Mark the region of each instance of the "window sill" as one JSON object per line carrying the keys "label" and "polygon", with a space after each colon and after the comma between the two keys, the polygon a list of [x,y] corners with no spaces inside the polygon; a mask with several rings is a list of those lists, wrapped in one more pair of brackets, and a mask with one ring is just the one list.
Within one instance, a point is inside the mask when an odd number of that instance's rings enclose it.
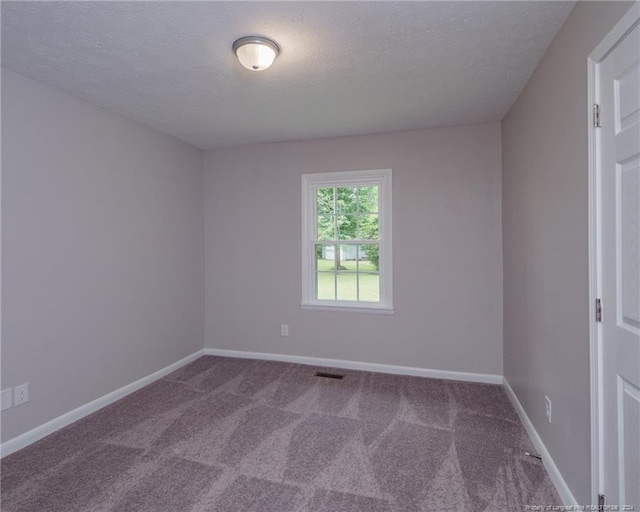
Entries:
{"label": "window sill", "polygon": [[374,314],[391,315],[395,314],[395,309],[392,307],[366,306],[358,305],[347,305],[343,304],[337,305],[330,305],[310,303],[302,303],[301,308],[305,310],[312,310],[334,312],[344,312],[357,313]]}

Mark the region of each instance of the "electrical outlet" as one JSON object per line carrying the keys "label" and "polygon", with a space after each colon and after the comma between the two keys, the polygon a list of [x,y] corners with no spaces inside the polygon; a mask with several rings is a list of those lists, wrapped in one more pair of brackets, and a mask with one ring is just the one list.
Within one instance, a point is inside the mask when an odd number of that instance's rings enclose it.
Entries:
{"label": "electrical outlet", "polygon": [[29,392],[28,383],[27,383],[14,387],[14,402],[16,407],[25,403],[29,402]]}
{"label": "electrical outlet", "polygon": [[284,337],[288,337],[289,335],[289,328],[288,324],[281,324],[281,336]]}
{"label": "electrical outlet", "polygon": [[1,391],[1,410],[5,410],[12,407],[13,403],[12,402],[12,388],[9,388]]}
{"label": "electrical outlet", "polygon": [[545,396],[545,415],[547,419],[548,423],[551,423],[552,413],[552,405],[551,401],[548,396]]}

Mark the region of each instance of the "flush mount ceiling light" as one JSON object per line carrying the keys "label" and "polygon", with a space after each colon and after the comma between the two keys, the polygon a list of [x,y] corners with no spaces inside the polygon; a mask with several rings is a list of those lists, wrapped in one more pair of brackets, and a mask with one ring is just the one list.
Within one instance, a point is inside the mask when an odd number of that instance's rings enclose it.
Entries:
{"label": "flush mount ceiling light", "polygon": [[279,46],[273,41],[263,37],[255,36],[247,36],[239,39],[234,42],[232,47],[240,63],[246,68],[253,71],[260,71],[270,67],[280,51]]}

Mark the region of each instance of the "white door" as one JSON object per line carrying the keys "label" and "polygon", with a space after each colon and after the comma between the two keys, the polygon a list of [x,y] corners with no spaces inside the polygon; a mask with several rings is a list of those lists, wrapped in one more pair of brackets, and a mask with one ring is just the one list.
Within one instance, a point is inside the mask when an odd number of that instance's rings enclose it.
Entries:
{"label": "white door", "polygon": [[602,271],[602,375],[603,479],[602,488],[606,496],[606,505],[619,505],[621,510],[640,510],[640,27],[636,26],[600,64],[599,83],[601,109],[600,148],[600,204]]}

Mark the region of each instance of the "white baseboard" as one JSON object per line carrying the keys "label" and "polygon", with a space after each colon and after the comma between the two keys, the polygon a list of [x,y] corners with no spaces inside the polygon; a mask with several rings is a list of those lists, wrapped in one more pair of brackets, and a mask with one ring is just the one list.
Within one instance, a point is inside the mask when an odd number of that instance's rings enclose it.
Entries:
{"label": "white baseboard", "polygon": [[200,350],[164,368],[73,410],[12,439],[0,444],[0,457],[4,457],[21,449],[74,422],[158,380],[181,367],[193,361],[204,354],[204,350]]}
{"label": "white baseboard", "polygon": [[429,369],[363,362],[302,356],[268,353],[262,353],[208,348],[204,348],[204,354],[227,357],[268,360],[338,368],[403,375],[407,375],[441,379],[465,381],[495,384],[502,384],[504,378],[500,375],[463,372]]}
{"label": "white baseboard", "polygon": [[542,457],[542,461],[551,479],[563,502],[563,506],[578,506],[577,501],[573,495],[543,442],[510,385],[505,377],[504,380],[504,386],[510,399],[515,407],[518,414],[537,452]]}

